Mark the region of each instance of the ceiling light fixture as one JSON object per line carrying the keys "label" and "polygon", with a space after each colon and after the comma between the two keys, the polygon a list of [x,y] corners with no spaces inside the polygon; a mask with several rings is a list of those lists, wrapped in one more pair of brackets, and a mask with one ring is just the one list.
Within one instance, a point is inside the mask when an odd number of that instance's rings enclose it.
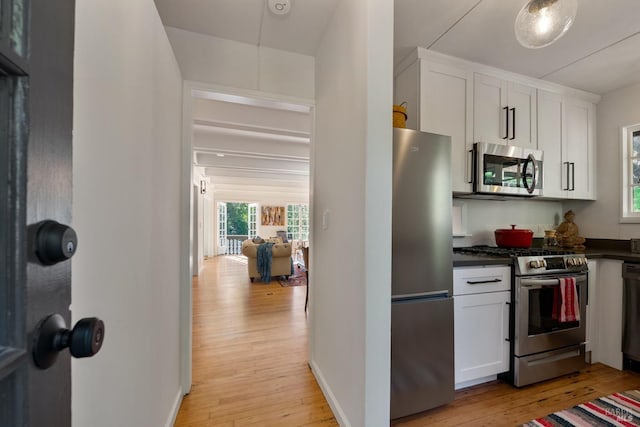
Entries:
{"label": "ceiling light fixture", "polygon": [[544,47],[550,45],[564,35],[574,22],[577,10],[577,0],[531,0],[524,5],[516,17],[515,26],[515,31],[516,37],[520,44],[525,47],[535,49]]}

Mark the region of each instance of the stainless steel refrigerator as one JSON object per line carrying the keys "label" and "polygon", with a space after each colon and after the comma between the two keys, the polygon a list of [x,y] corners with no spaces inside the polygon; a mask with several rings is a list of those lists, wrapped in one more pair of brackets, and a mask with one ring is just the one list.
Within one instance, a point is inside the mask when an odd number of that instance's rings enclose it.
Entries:
{"label": "stainless steel refrigerator", "polygon": [[391,352],[391,419],[416,413],[442,405],[454,399],[454,358],[452,238],[451,146],[450,137],[404,129],[394,129],[393,154],[392,269]]}

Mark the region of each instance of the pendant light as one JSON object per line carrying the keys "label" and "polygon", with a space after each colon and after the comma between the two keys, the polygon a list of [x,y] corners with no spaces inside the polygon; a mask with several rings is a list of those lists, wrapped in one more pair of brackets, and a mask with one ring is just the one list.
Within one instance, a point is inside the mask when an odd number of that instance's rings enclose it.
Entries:
{"label": "pendant light", "polygon": [[518,42],[525,47],[534,49],[548,46],[563,36],[573,23],[577,10],[577,0],[531,0],[524,5],[516,17],[515,26],[515,32]]}

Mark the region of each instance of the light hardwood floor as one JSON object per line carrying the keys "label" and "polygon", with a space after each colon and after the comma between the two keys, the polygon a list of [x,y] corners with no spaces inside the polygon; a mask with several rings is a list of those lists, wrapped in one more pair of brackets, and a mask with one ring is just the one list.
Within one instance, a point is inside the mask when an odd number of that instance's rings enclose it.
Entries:
{"label": "light hardwood floor", "polygon": [[615,392],[640,388],[640,374],[629,371],[618,371],[601,364],[595,364],[580,372],[518,389],[500,381],[496,381],[458,391],[453,402],[445,406],[428,411],[418,416],[404,418],[393,423],[394,426],[412,427],[421,426],[466,426],[470,427],[491,426],[517,426],[530,420]]}
{"label": "light hardwood floor", "polygon": [[183,401],[175,426],[179,427],[232,426],[275,426],[338,425],[307,364],[307,319],[304,312],[305,287],[283,287],[274,279],[269,285],[258,281],[251,283],[247,273],[246,258],[242,256],[219,256],[205,261],[204,271],[193,285],[193,384],[191,392]]}
{"label": "light hardwood floor", "polygon": [[[193,284],[193,386],[190,395],[185,397],[176,422],[176,427],[237,426],[329,426],[337,424],[307,364],[307,320],[304,313],[305,287],[281,287],[276,280],[267,285],[249,281],[243,257],[223,256],[205,261],[204,273]],[[596,363],[580,373],[518,389],[498,381],[459,391],[451,404],[414,416],[395,421],[394,426],[515,426],[534,418],[613,392],[640,388],[640,374],[628,371],[619,371]]]}

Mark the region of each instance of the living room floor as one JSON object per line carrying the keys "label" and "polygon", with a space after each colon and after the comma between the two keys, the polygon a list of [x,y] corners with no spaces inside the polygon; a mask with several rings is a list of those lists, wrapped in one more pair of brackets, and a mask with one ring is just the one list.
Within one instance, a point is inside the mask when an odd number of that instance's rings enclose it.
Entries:
{"label": "living room floor", "polygon": [[[204,272],[193,282],[193,390],[183,401],[175,426],[180,427],[229,426],[249,425],[264,426],[333,426],[337,423],[307,364],[307,319],[304,312],[305,286],[283,287],[275,280],[268,284],[249,281],[245,256],[218,256],[205,261]],[[457,391],[454,403],[418,415],[394,421],[394,426],[515,426],[533,419],[610,393],[640,388],[640,374],[629,371],[620,371],[595,363],[582,372],[518,389],[499,381]]]}

